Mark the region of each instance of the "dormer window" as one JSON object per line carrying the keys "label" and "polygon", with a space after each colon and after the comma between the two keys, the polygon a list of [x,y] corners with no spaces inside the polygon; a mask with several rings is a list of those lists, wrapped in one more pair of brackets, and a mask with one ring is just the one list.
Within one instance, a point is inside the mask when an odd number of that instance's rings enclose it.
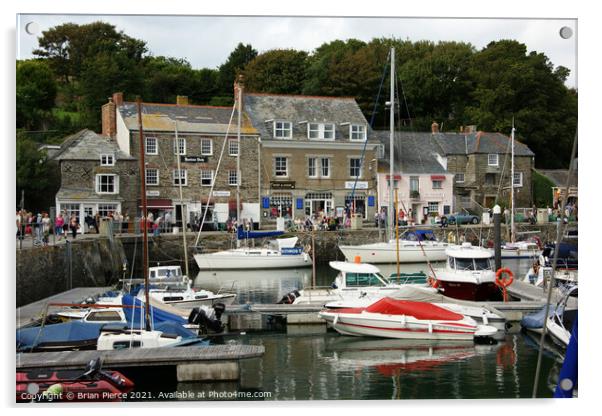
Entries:
{"label": "dormer window", "polygon": [[365,141],[366,139],[366,126],[364,125],[352,124],[350,126],[350,140],[359,141]]}
{"label": "dormer window", "polygon": [[291,122],[283,121],[274,121],[274,138],[281,139],[291,139],[292,137],[292,124]]}
{"label": "dormer window", "polygon": [[308,123],[308,138],[318,140],[334,140],[335,136],[334,124],[330,123]]}
{"label": "dormer window", "polygon": [[499,159],[498,154],[488,154],[488,166],[496,166],[496,168],[499,164]]}
{"label": "dormer window", "polygon": [[100,161],[101,166],[114,166],[115,162],[114,154],[101,154]]}

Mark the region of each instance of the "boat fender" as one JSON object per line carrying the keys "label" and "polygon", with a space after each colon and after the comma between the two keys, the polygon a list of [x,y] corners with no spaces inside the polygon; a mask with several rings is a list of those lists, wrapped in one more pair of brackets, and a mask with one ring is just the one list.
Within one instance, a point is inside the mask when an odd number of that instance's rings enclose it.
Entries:
{"label": "boat fender", "polygon": [[433,288],[435,288],[435,289],[439,287],[439,283],[438,280],[432,277],[428,277],[427,279],[427,283]]}

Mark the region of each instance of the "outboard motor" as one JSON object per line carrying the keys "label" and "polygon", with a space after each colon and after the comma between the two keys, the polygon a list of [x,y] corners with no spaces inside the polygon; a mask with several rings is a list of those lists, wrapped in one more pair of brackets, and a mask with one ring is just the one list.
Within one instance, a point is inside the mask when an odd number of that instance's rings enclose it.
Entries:
{"label": "outboard motor", "polygon": [[205,335],[210,330],[216,333],[220,333],[224,330],[224,326],[220,319],[225,309],[225,305],[222,303],[216,303],[213,308],[203,307],[205,306],[197,307],[192,309],[188,318],[188,323],[200,326],[199,327],[198,332],[199,335]]}
{"label": "outboard motor", "polygon": [[295,300],[297,298],[301,296],[301,295],[298,290],[294,290],[283,296],[281,300],[276,303],[279,304],[292,304]]}

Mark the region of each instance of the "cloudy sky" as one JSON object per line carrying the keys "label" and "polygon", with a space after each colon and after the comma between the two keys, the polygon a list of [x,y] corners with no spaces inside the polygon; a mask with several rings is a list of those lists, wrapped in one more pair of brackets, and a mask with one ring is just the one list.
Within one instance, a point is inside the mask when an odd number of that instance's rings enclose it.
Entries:
{"label": "cloudy sky", "polygon": [[[186,58],[194,68],[215,68],[225,61],[228,55],[239,42],[249,43],[260,52],[275,48],[291,48],[311,51],[323,43],[336,39],[355,38],[366,41],[376,37],[395,37],[412,40],[453,41],[469,42],[480,49],[492,40],[514,39],[526,44],[529,51],[544,52],[555,66],[562,65],[572,70],[566,85],[575,87],[576,35],[567,40],[559,35],[560,28],[567,26],[575,31],[575,20],[565,19],[514,19],[384,18],[247,17],[161,16],[77,15],[48,15],[24,14],[18,16],[17,49],[18,59],[32,58],[31,51],[37,47],[37,38],[44,30],[66,22],[85,23],[101,20],[112,24],[129,35],[146,41],[151,54]],[[28,26],[35,34],[29,34],[25,27],[30,23],[34,23]]]}

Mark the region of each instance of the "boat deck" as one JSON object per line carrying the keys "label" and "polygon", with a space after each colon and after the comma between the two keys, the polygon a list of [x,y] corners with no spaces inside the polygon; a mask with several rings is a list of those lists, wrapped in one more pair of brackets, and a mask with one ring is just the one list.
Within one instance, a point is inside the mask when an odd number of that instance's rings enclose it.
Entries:
{"label": "boat deck", "polygon": [[[523,282],[519,280],[515,280],[508,288],[508,293],[512,296],[521,299],[521,304],[529,301],[534,302],[539,304],[539,310],[546,304],[548,293],[541,288],[528,283]],[[555,304],[561,295],[559,289],[554,289],[551,299],[552,304]],[[566,306],[570,309],[577,309],[577,298],[570,298]]]}
{"label": "boat deck", "polygon": [[[100,295],[112,289],[112,287],[78,287],[17,308],[16,313],[16,327],[17,329],[28,325],[42,316],[49,303],[71,304],[78,303],[87,298]],[[55,312],[63,308],[61,307],[49,306],[48,312]]]}

